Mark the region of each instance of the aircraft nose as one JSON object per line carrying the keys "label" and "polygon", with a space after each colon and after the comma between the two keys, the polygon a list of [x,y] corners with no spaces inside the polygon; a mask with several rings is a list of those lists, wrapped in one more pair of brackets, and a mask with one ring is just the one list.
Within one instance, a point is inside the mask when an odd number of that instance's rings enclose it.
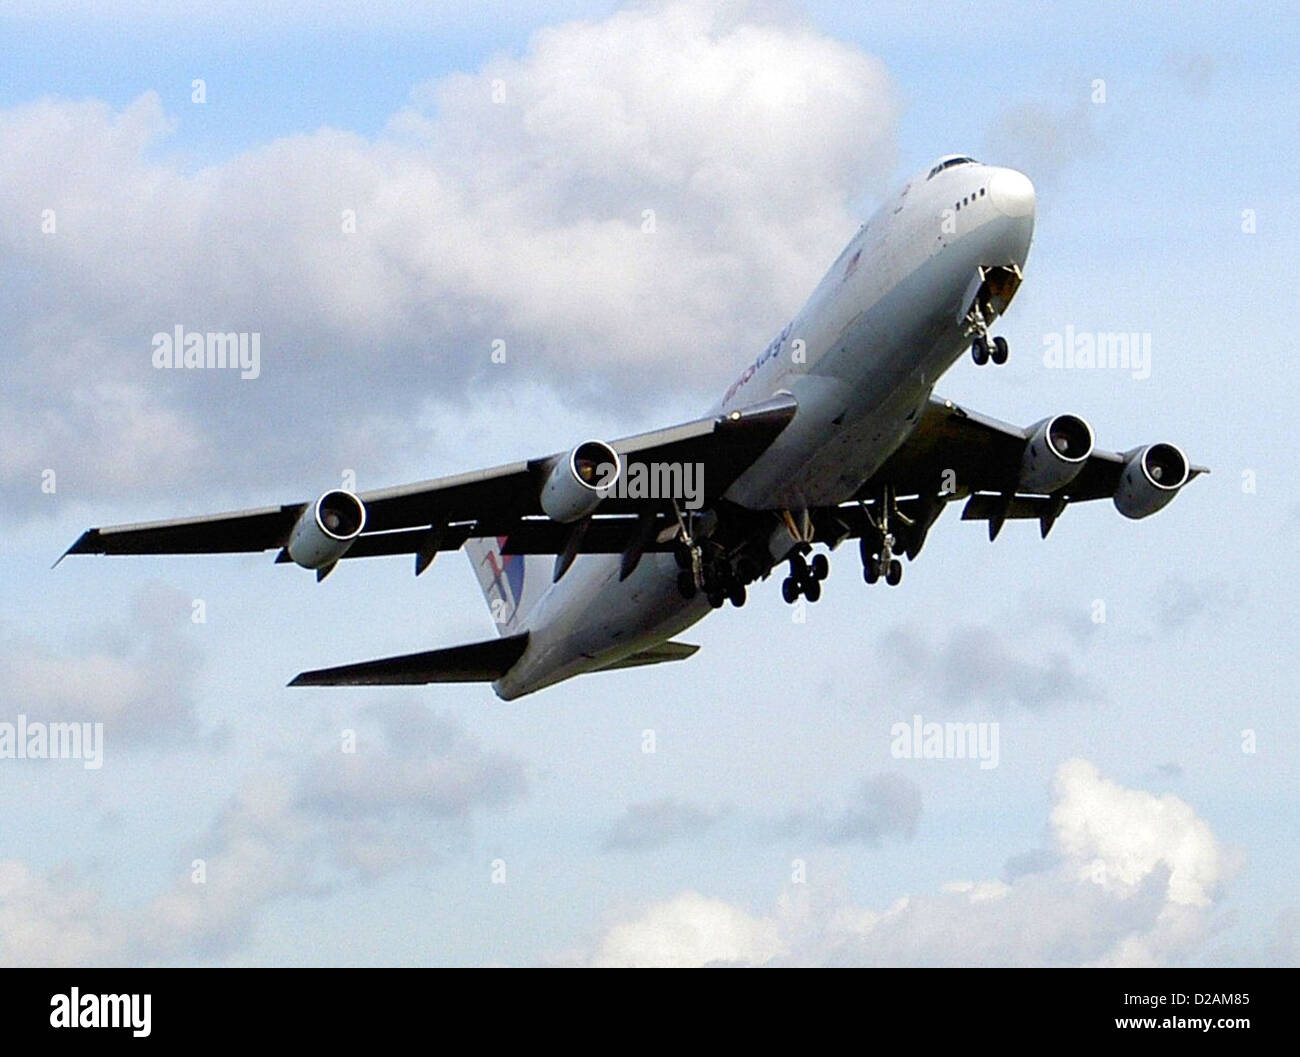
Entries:
{"label": "aircraft nose", "polygon": [[1022,173],[1013,169],[999,169],[994,175],[989,185],[989,193],[992,203],[999,212],[1008,218],[1032,217],[1035,209],[1036,197],[1032,182]]}

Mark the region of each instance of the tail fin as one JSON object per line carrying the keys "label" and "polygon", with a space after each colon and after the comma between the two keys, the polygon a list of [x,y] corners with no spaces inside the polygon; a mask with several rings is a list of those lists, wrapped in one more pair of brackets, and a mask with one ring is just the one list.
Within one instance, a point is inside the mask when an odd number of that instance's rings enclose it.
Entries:
{"label": "tail fin", "polygon": [[551,584],[552,559],[546,555],[502,554],[505,537],[469,538],[464,545],[500,636],[516,634],[526,629],[528,615]]}

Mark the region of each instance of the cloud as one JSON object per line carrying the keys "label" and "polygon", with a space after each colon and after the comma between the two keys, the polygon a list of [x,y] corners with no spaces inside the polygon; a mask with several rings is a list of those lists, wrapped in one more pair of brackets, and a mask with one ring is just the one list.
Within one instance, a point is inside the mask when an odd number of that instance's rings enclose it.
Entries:
{"label": "cloud", "polygon": [[[0,318],[14,383],[0,400],[0,485],[11,512],[26,517],[50,506],[38,488],[43,468],[58,471],[60,498],[172,497],[185,488],[245,490],[249,479],[275,483],[428,458],[433,435],[413,425],[423,412],[461,408],[474,388],[554,387],[574,402],[651,399],[687,388],[700,394],[726,381],[737,347],[761,347],[814,283],[857,222],[849,203],[881,188],[892,167],[896,103],[882,64],[850,45],[739,5],[666,2],[540,30],[523,53],[420,86],[382,132],[370,138],[331,126],[283,137],[197,170],[166,149],[174,119],[150,91],[119,110],[97,100],[42,99],[0,109],[0,253]],[[151,338],[178,325],[194,330],[261,334],[261,376],[246,382],[230,371],[153,369]],[[491,364],[492,341],[505,341],[506,363]]]}
{"label": "cloud", "polygon": [[38,873],[21,860],[0,860],[0,962],[9,966],[47,965],[62,966],[97,963],[110,959],[120,950],[123,938],[118,928],[106,913],[95,889],[67,870]]}
{"label": "cloud", "polygon": [[1046,103],[1037,101],[1017,103],[1004,109],[985,136],[987,155],[997,163],[1019,169],[1030,175],[1036,184],[1047,185],[1059,178],[1070,166],[1099,152],[1104,144],[1096,122],[1099,104],[1092,103],[1086,90],[1080,90],[1079,97],[1070,102]]}
{"label": "cloud", "polygon": [[1240,606],[1246,595],[1244,586],[1217,579],[1193,580],[1181,577],[1168,577],[1157,586],[1153,601],[1156,622],[1162,631],[1180,631],[1204,616],[1220,619]]}
{"label": "cloud", "polygon": [[99,627],[85,640],[59,650],[29,638],[7,637],[6,648],[0,652],[0,684],[6,688],[5,707],[10,721],[20,712],[34,722],[103,722],[110,752],[112,745],[173,744],[180,742],[215,744],[222,731],[203,731],[195,704],[195,684],[201,664],[201,653],[183,631],[191,626],[192,600],[176,590],[155,582],[140,589],[132,603],[132,622],[128,625],[108,623]]}
{"label": "cloud", "polygon": [[1188,960],[1213,931],[1215,902],[1233,868],[1231,858],[1193,808],[1178,798],[1129,789],[1103,777],[1092,763],[1077,758],[1061,764],[1055,776],[1050,824],[1054,849],[1029,853],[1007,869],[1009,880],[954,880],[934,893],[902,896],[882,911],[860,907],[837,887],[789,886],[772,914],[756,915],[726,902],[689,891],[652,905],[631,919],[611,926],[593,945],[585,960],[600,965],[702,965],[721,962],[745,965],[1159,965]]}
{"label": "cloud", "polygon": [[900,775],[885,773],[863,781],[848,806],[832,813],[824,808],[811,811],[794,812],[787,816],[780,828],[781,835],[833,845],[856,843],[868,846],[878,846],[885,837],[894,836],[907,841],[914,837],[922,809],[921,791],[916,783]]}
{"label": "cloud", "polygon": [[769,919],[756,917],[723,901],[687,891],[664,903],[651,906],[637,919],[616,925],[608,929],[590,963],[597,967],[691,967],[715,964],[761,965],[778,956],[783,948],[777,923]]}
{"label": "cloud", "polygon": [[1099,700],[1102,692],[1080,669],[1075,659],[1078,650],[1066,650],[1047,640],[1031,640],[1030,656],[1024,657],[1008,649],[1003,638],[991,627],[968,624],[950,628],[946,642],[930,642],[922,633],[900,625],[883,635],[877,650],[893,677],[916,688],[935,707],[947,710],[978,704],[997,709],[1015,705],[1037,711],[1074,702]]}
{"label": "cloud", "polygon": [[697,836],[712,826],[718,815],[671,797],[649,802],[628,805],[624,815],[607,828],[601,843],[602,850],[642,851]]}
{"label": "cloud", "polygon": [[1282,909],[1276,916],[1270,932],[1273,939],[1267,951],[1265,964],[1277,967],[1300,967],[1300,906],[1290,906]]}
{"label": "cloud", "polygon": [[297,771],[251,778],[232,797],[209,828],[194,844],[193,858],[203,860],[204,882],[195,884],[190,871],[138,911],[109,906],[97,891],[60,871],[40,876],[19,860],[0,861],[0,962],[19,965],[119,964],[223,955],[238,950],[249,938],[262,914],[281,899],[318,897],[341,885],[363,883],[402,869],[435,861],[443,848],[467,844],[469,822],[483,811],[506,807],[525,794],[523,766],[513,758],[485,750],[456,724],[414,704],[369,709],[367,730],[359,731],[356,754],[342,753],[338,742],[305,759]]}

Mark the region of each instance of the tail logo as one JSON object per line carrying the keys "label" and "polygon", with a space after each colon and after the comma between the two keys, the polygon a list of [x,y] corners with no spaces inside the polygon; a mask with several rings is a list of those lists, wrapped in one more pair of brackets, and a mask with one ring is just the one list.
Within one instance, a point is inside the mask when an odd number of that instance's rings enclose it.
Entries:
{"label": "tail logo", "polygon": [[508,537],[500,536],[497,540],[497,547],[488,551],[482,560],[489,565],[492,576],[492,591],[501,601],[509,603],[511,610],[511,619],[522,601],[525,567],[522,554],[501,554],[501,550],[505,545]]}

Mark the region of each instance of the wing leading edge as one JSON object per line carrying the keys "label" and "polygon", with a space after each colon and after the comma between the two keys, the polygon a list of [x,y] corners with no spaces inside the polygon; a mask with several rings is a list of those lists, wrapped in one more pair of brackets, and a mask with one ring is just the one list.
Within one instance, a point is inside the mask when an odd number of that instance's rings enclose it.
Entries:
{"label": "wing leading edge", "polygon": [[[568,527],[546,517],[540,506],[540,490],[550,472],[569,453],[556,453],[546,457],[360,494],[366,513],[364,529],[343,557],[416,554],[418,573],[438,551],[458,549],[470,535],[509,537],[508,549],[518,553],[558,554],[574,544]],[[698,464],[703,468],[703,504],[713,502],[761,455],[794,416],[798,404],[788,394],[740,410],[626,438],[611,445],[626,462]],[[154,522],[93,528],[82,534],[64,554],[142,555],[253,552],[285,548],[293,528],[312,503],[302,502],[279,506]],[[644,530],[645,514],[664,508],[662,500],[629,498],[614,494],[604,498],[581,541],[578,553],[616,553],[625,550],[634,533]],[[655,550],[658,546],[652,539],[644,549]]]}

